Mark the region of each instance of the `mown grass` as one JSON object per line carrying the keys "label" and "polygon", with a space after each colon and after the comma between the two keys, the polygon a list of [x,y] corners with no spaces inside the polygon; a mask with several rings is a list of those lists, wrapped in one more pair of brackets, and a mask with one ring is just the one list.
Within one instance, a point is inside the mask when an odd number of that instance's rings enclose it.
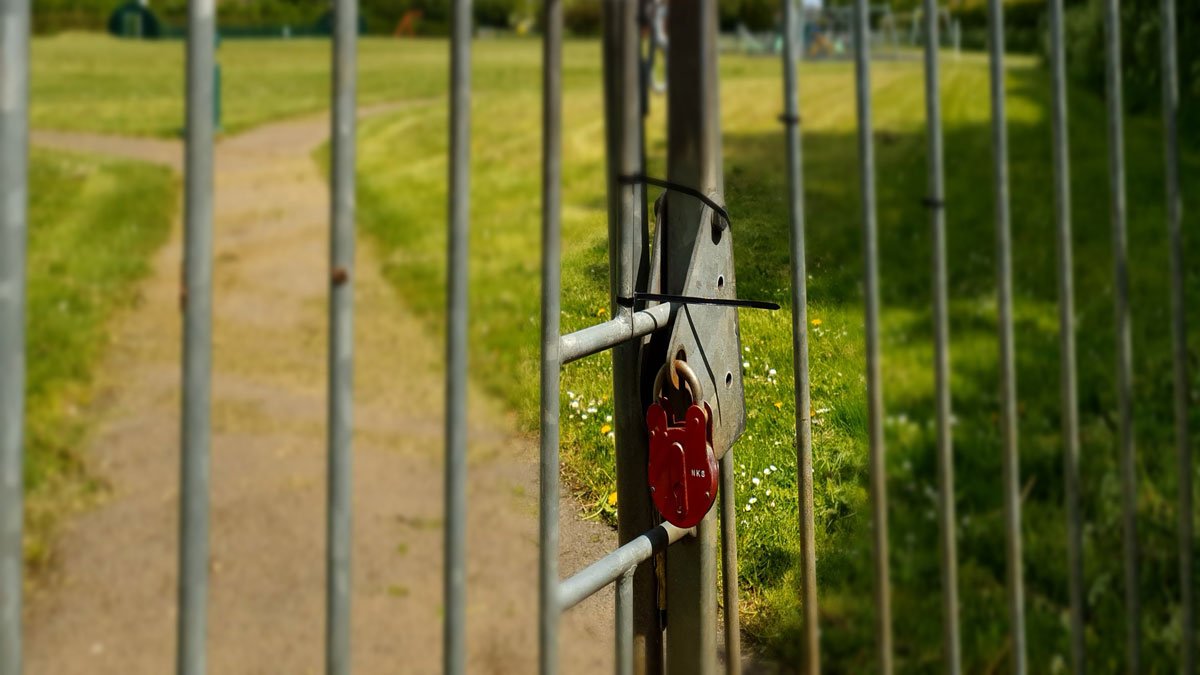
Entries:
{"label": "mown grass", "polygon": [[[817,527],[825,653],[830,672],[864,672],[874,665],[866,487],[860,227],[852,72],[848,64],[806,64],[802,73],[808,235]],[[903,671],[922,672],[940,667],[940,606],[934,491],[929,227],[920,199],[925,192],[925,147],[921,71],[917,62],[876,63],[873,76],[878,170],[892,567],[898,653]],[[964,648],[969,673],[1002,669],[1008,657],[1000,472],[993,212],[986,67],[980,58],[944,62],[955,434]],[[1067,664],[1066,592],[1048,81],[1036,64],[1015,59],[1008,78],[1026,577],[1031,670],[1052,673]],[[521,85],[475,94],[472,149],[472,342],[475,373],[487,387],[512,405],[525,428],[535,429],[537,392],[539,90],[536,46],[529,44],[527,59],[510,63]],[[1090,659],[1100,672],[1120,669],[1123,629],[1118,486],[1115,445],[1110,235],[1102,101],[1074,90],[1071,101],[1075,233]],[[1128,121],[1130,228],[1141,517],[1143,619],[1150,670],[1167,670],[1179,639],[1166,271],[1160,133],[1154,120]],[[798,554],[789,313],[742,312],[749,427],[736,450],[744,624],[760,648],[789,661],[796,657],[798,622],[795,569]],[[416,310],[440,328],[443,317],[446,109],[439,101],[364,124],[361,147],[361,225],[384,253],[384,271]],[[733,216],[740,296],[788,302],[787,222],[777,62],[728,55],[721,64],[727,200]],[[595,44],[568,44],[564,150],[563,330],[577,329],[604,319],[608,303],[599,57]],[[564,373],[563,450],[569,481],[593,513],[612,514],[607,500],[614,486],[607,357],[598,356],[568,367]],[[661,175],[665,151],[661,100],[656,100],[648,122],[650,169]],[[1185,151],[1184,184],[1200,167],[1200,156]],[[1189,292],[1200,292],[1200,277],[1189,271]],[[1193,237],[1187,255],[1200,254]]]}
{"label": "mown grass", "polygon": [[[32,122],[36,128],[102,132],[114,134],[176,136],[184,124],[185,48],[182,39],[144,42],[114,39],[105,35],[70,33],[33,41]],[[222,128],[225,133],[235,133],[272,120],[328,110],[330,89],[330,41],[322,39],[268,40],[223,40],[217,53],[222,79]],[[441,96],[446,90],[448,47],[446,41],[362,38],[358,49],[360,104]],[[484,43],[475,73],[476,90],[503,91],[524,86],[519,65],[529,61],[529,41],[495,40]]]}
{"label": "mown grass", "polygon": [[[873,668],[871,588],[867,521],[860,228],[852,70],[846,63],[822,63],[802,68],[818,549],[826,662],[829,672],[866,672]],[[926,192],[921,72],[917,62],[880,62],[874,66],[886,402],[895,629],[901,670],[919,673],[938,668],[941,618],[937,560],[928,222],[919,198]],[[1000,472],[993,215],[986,65],[974,55],[944,61],[954,405],[963,633],[967,672],[999,671],[1008,658]],[[1037,64],[1013,58],[1008,81],[1026,582],[1032,672],[1055,672],[1067,663],[1066,593],[1048,82]],[[533,41],[476,42],[472,185],[472,355],[478,380],[513,408],[525,429],[536,428],[540,118],[539,47]],[[447,45],[440,41],[365,40],[360,53],[363,103],[405,98],[425,102],[363,124],[360,149],[360,224],[383,255],[384,273],[435,331],[443,325]],[[1102,673],[1121,669],[1123,620],[1113,366],[1111,263],[1103,104],[1087,92],[1071,92],[1071,128],[1077,293],[1090,665]],[[1148,673],[1169,670],[1179,635],[1174,530],[1175,471],[1172,446],[1161,138],[1155,120],[1130,119],[1127,128],[1143,609]],[[789,661],[797,648],[795,479],[789,312],[742,314],[749,428],[737,447],[743,623],[759,648]],[[182,121],[182,44],[117,42],[93,35],[35,41],[34,120],[37,126],[166,136],[176,132]],[[788,302],[787,223],[778,61],[725,55],[721,64],[727,201],[733,216],[740,296]],[[568,43],[565,76],[563,330],[573,330],[607,318],[607,279],[603,141],[598,45]],[[227,42],[222,46],[227,131],[325,108],[327,101],[328,42]],[[593,514],[612,517],[613,462],[607,357],[597,356],[569,366],[564,375],[563,450],[568,481]],[[661,98],[648,119],[650,171],[662,175],[665,147]],[[1200,162],[1192,143],[1184,153],[1184,186],[1194,182]],[[1187,280],[1190,297],[1198,297],[1200,282],[1193,265]],[[1185,213],[1196,212],[1199,197],[1185,192]],[[1200,242],[1190,237],[1187,256],[1196,260]],[[1193,367],[1200,341],[1192,332]]]}
{"label": "mown grass", "polygon": [[93,369],[108,343],[110,316],[138,301],[134,283],[148,272],[150,254],[166,240],[176,199],[176,181],[168,170],[133,162],[104,160],[65,153],[34,151],[30,164],[30,224],[28,248],[26,484],[32,495],[27,555],[36,565],[49,555],[47,533],[68,505],[61,503],[90,481],[82,467],[78,446],[86,431],[82,411],[91,398]]}

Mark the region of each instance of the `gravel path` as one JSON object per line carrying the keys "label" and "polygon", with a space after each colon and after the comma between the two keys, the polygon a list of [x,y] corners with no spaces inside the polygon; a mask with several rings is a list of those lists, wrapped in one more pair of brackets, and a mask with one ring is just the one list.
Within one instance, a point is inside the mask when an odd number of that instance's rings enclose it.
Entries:
{"label": "gravel path", "polygon": [[[323,671],[325,460],[325,392],[328,189],[311,153],[328,135],[328,120],[322,117],[273,124],[224,140],[217,149],[211,572],[208,669],[214,674],[317,674]],[[32,675],[161,674],[173,672],[179,460],[180,234],[178,225],[170,242],[156,258],[136,308],[114,319],[110,351],[100,366],[91,433],[82,454],[107,489],[101,504],[65,524],[56,545],[54,563],[28,604],[26,671]],[[362,241],[355,274],[357,335],[353,628],[354,665],[358,673],[434,673],[440,671],[442,506],[442,345],[383,281],[369,242]],[[514,431],[511,420],[481,395],[472,396],[468,602],[470,673],[523,673],[536,671],[536,443]],[[604,592],[566,616],[562,662],[567,673],[612,672],[612,595]],[[35,145],[180,165],[180,145],[172,141],[35,132]],[[569,573],[615,546],[611,528],[578,520],[578,505],[563,502],[563,573]]]}

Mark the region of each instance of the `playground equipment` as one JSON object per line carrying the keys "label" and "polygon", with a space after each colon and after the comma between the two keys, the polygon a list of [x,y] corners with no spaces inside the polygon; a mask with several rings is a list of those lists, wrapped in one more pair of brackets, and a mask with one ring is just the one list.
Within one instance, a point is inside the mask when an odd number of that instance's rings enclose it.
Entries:
{"label": "playground equipment", "polygon": [[416,29],[423,16],[423,12],[417,8],[406,12],[398,22],[393,32],[393,37],[412,37],[416,35]]}
{"label": "playground equipment", "polygon": [[[805,6],[802,0],[785,0],[789,15],[797,18],[789,22],[787,18],[773,31],[754,33],[742,23],[737,26],[735,40],[737,51],[748,54],[776,55],[786,50],[784,35],[790,31],[793,39],[799,44],[802,59],[840,59],[851,58],[855,38],[853,6]],[[870,4],[866,38],[874,51],[873,55],[878,58],[886,47],[893,57],[899,49],[898,16],[892,11],[891,4]]]}
{"label": "playground equipment", "polygon": [[[961,23],[951,15],[948,8],[937,8],[935,22],[939,30],[936,37],[940,37],[939,46],[945,47],[949,46],[957,53],[961,48]],[[909,19],[909,29],[907,39],[907,44],[914,47],[924,45],[929,32],[924,29],[925,19],[925,10],[919,8],[904,15],[897,15],[897,22]]]}
{"label": "playground equipment", "polygon": [[128,0],[113,11],[108,20],[107,29],[110,34],[118,37],[134,39],[151,39],[159,37],[162,32],[161,22],[155,13],[151,11],[145,2],[141,0]]}
{"label": "playground equipment", "polygon": [[669,39],[667,35],[667,24],[668,6],[665,0],[646,0],[642,5],[642,13],[643,31],[647,37],[647,43],[644,61],[644,77],[648,88],[656,94],[661,94],[665,93],[667,85],[665,78],[660,79],[656,67],[656,55],[661,53],[665,64],[669,47]]}
{"label": "playground equipment", "polygon": [[[608,168],[611,320],[568,335],[560,334],[562,0],[546,0],[543,71],[542,323],[541,323],[540,672],[557,672],[559,617],[582,599],[615,583],[617,672],[709,675],[717,671],[716,535],[723,537],[725,672],[738,673],[739,645],[735,534],[731,508],[733,446],[743,427],[737,307],[763,307],[737,297],[731,244],[736,204],[725,204],[718,102],[716,0],[699,0],[693,12],[675,12],[668,18],[674,56],[670,63],[667,179],[646,177],[638,7],[634,2],[604,2],[603,59]],[[182,675],[201,675],[205,671],[208,582],[215,0],[191,0],[188,43],[181,495],[177,670]],[[20,675],[30,0],[0,0],[0,675]],[[354,0],[337,0],[333,41],[326,649],[329,675],[349,673],[353,246],[357,10]],[[451,9],[444,672],[457,675],[465,671],[467,240],[469,210],[470,0],[455,0]],[[572,361],[611,349],[614,389],[620,548],[567,579],[559,579],[558,559],[560,369]],[[832,30],[846,30],[855,63],[859,176],[862,198],[868,436],[878,672],[893,672],[872,96],[870,86],[871,18],[891,15],[857,0],[851,11],[831,11]],[[816,674],[820,667],[810,417],[802,165],[796,65],[806,36],[792,2],[783,2],[784,114],[789,184],[804,671]],[[924,0],[928,191],[932,246],[944,657],[947,672],[961,673],[951,431],[945,201],[939,92],[938,13],[933,0]],[[1001,0],[990,0],[990,58],[1004,472],[999,485],[1004,494],[1011,660],[1014,672],[1026,673],[1010,231]],[[1049,0],[1072,666],[1084,672],[1085,623],[1062,0]],[[1118,0],[1105,0],[1128,672],[1141,672]],[[1177,452],[1179,464],[1180,665],[1194,673],[1191,468],[1177,113],[1178,106],[1174,3],[1163,2],[1163,91]],[[701,467],[685,460],[681,465],[668,456],[674,445],[718,462],[718,512],[692,506],[692,485],[680,483]],[[688,438],[653,439],[674,423],[646,413],[676,405],[676,396],[688,399],[684,417],[701,415]],[[666,189],[651,237],[646,186]],[[665,452],[666,476],[650,476],[651,451]],[[652,497],[651,488],[678,490],[673,502]]]}

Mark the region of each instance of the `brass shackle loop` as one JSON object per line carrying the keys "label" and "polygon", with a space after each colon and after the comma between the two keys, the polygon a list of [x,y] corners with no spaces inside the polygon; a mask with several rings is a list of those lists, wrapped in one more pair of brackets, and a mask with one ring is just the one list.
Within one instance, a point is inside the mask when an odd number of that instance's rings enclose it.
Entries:
{"label": "brass shackle loop", "polygon": [[669,367],[674,369],[673,382],[677,382],[681,376],[684,382],[688,386],[693,403],[698,404],[702,402],[704,397],[702,386],[698,377],[685,360],[673,359],[663,365],[656,376],[653,388],[653,398],[657,401],[661,396],[664,380],[669,371]]}

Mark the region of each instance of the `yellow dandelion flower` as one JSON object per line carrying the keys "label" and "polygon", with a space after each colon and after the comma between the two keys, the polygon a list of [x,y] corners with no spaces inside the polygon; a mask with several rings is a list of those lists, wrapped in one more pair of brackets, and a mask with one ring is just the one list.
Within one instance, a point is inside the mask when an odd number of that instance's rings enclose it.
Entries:
{"label": "yellow dandelion flower", "polygon": [[606,434],[610,431],[612,430],[612,426],[609,424],[604,424],[600,429],[600,433],[602,434]]}
{"label": "yellow dandelion flower", "polygon": [[814,327],[822,325],[822,320],[818,318],[819,319],[814,319],[810,322]]}
{"label": "yellow dandelion flower", "polygon": [[783,405],[781,401],[776,401],[773,406],[777,409],[781,409]]}
{"label": "yellow dandelion flower", "polygon": [[616,491],[612,491],[608,497],[607,502],[609,506],[615,506],[617,503],[618,495]]}

